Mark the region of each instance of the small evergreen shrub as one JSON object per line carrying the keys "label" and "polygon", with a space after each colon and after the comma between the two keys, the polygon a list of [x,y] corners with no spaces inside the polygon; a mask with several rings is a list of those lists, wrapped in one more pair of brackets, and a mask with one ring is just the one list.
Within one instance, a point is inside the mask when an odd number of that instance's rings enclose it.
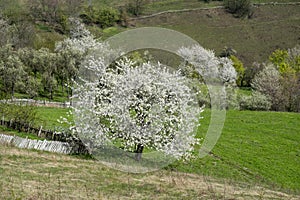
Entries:
{"label": "small evergreen shrub", "polygon": [[224,0],[224,5],[226,9],[229,13],[232,13],[235,17],[240,18],[246,17],[251,18],[253,14],[252,6],[251,1],[252,0]]}

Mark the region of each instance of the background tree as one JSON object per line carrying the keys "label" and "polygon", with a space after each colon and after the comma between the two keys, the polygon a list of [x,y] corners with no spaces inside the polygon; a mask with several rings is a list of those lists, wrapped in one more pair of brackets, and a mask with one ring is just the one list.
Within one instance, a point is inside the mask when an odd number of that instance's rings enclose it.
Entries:
{"label": "background tree", "polygon": [[28,0],[27,6],[29,11],[32,16],[32,18],[36,20],[37,21],[35,22],[40,21],[48,23],[53,26],[57,25],[57,21],[58,23],[60,21],[61,3],[59,0]]}
{"label": "background tree", "polygon": [[272,104],[272,110],[280,111],[284,110],[286,101],[285,103],[282,93],[283,95],[283,89],[281,83],[281,79],[280,74],[274,65],[270,64],[266,65],[265,64],[263,70],[258,73],[254,78],[251,85],[253,89],[267,96],[270,100]]}
{"label": "background tree", "polygon": [[255,62],[250,66],[246,67],[245,72],[244,79],[243,77],[244,81],[244,86],[249,87],[251,87],[251,83],[257,73],[258,73],[264,68],[264,64],[259,63]]}
{"label": "background tree", "polygon": [[[222,98],[227,100],[226,104],[220,105],[222,109],[226,109],[231,108],[237,109],[238,105],[236,93],[236,84],[237,74],[234,67],[232,62],[229,58],[223,57],[220,58],[216,56],[213,51],[207,50],[202,47],[197,45],[189,48],[181,48],[178,53],[184,58],[186,63],[193,65],[198,74],[200,75],[211,90],[218,90],[218,94],[222,100]],[[220,101],[220,99],[211,99],[211,101]]]}
{"label": "background tree", "polygon": [[276,68],[279,72],[281,77],[280,82],[283,88],[282,92],[282,96],[284,97],[285,106],[285,110],[290,111],[299,111],[298,107],[300,100],[300,98],[298,90],[300,82],[300,47],[299,45],[294,48],[286,50],[277,49],[270,55],[269,59],[276,67]]}
{"label": "background tree", "polygon": [[235,56],[233,55],[231,55],[230,58],[231,59],[233,63],[233,67],[234,67],[237,73],[237,78],[236,82],[237,86],[242,87],[243,85],[244,78],[245,74],[245,69],[242,62]]}
{"label": "background tree", "polygon": [[251,18],[253,14],[252,6],[251,1],[252,0],[224,0],[224,5],[228,12],[233,14],[234,16],[239,18],[246,17]]}
{"label": "background tree", "polygon": [[147,3],[147,0],[130,0],[128,4],[127,5],[127,12],[132,14],[136,16],[142,15],[141,14],[144,8]]}
{"label": "background tree", "polygon": [[49,93],[49,98],[52,99],[53,99],[54,90],[56,85],[57,85],[57,81],[55,78],[55,74],[57,71],[57,62],[58,58],[56,54],[54,53],[49,52],[46,48],[42,55],[42,59],[44,62],[42,78],[42,83],[44,88],[44,92]]}
{"label": "background tree", "polygon": [[13,98],[15,93],[15,89],[23,84],[22,80],[26,74],[23,64],[19,58],[16,53],[12,52],[12,48],[10,46],[6,46],[6,47],[1,49],[0,52],[0,75],[1,79],[2,91],[6,94],[10,94],[11,98]]}
{"label": "background tree", "polygon": [[13,35],[14,37],[14,31],[15,31],[13,26],[10,25],[6,19],[1,17],[1,14],[0,16],[0,36],[1,34],[0,41],[0,46],[4,46],[8,44],[12,44],[14,40]]}

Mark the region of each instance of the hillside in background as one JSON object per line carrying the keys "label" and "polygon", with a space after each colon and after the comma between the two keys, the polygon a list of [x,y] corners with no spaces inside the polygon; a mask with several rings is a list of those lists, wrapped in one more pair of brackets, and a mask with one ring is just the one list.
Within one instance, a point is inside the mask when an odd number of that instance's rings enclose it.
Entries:
{"label": "hillside in background", "polygon": [[300,43],[300,5],[268,5],[264,6],[255,6],[253,18],[249,19],[243,19],[235,18],[223,9],[214,9],[162,14],[148,18],[135,20],[137,27],[150,27],[152,26],[168,28],[184,33],[197,41],[206,48],[214,50],[217,54],[221,52],[225,46],[235,49],[239,58],[244,62],[245,66],[250,67],[253,62],[263,62],[267,60],[269,55],[276,49],[283,49],[292,48]]}

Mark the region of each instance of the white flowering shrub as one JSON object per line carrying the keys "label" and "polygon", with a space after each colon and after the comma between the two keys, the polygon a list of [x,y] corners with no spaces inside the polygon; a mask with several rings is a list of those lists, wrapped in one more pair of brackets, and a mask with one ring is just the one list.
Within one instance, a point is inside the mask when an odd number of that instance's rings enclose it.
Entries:
{"label": "white flowering shrub", "polygon": [[246,95],[240,96],[239,99],[240,109],[243,110],[251,110],[266,111],[271,109],[271,101],[263,94],[257,91],[253,91],[251,95],[250,96]]}
{"label": "white flowering shrub", "polygon": [[252,81],[251,85],[254,90],[259,92],[263,94],[271,101],[272,105],[272,110],[283,110],[284,104],[284,99],[282,93],[283,93],[283,89],[282,87],[280,74],[279,72],[273,64],[264,64],[264,68],[258,73],[257,73]]}
{"label": "white flowering shrub", "polygon": [[238,106],[235,89],[236,85],[237,74],[235,69],[231,60],[225,57],[223,58],[216,57],[213,51],[204,49],[203,47],[198,45],[188,48],[184,47],[184,48],[179,49],[178,53],[183,57],[188,64],[192,64],[201,77],[203,77],[204,82],[206,83],[211,94],[214,94],[215,98],[214,97],[210,99],[211,101],[210,105],[215,103],[215,101],[219,101],[222,99],[225,101],[221,101],[226,103],[225,99],[227,98],[227,104],[221,105],[221,108],[238,108]]}
{"label": "white flowering shrub", "polygon": [[185,47],[180,49],[178,52],[187,62],[195,66],[196,71],[208,82],[215,83],[219,82],[225,84],[230,84],[234,85],[235,81],[236,81],[237,75],[236,71],[231,60],[225,57],[224,58],[220,58],[216,57],[213,51],[204,49],[204,48],[198,45],[188,48]]}

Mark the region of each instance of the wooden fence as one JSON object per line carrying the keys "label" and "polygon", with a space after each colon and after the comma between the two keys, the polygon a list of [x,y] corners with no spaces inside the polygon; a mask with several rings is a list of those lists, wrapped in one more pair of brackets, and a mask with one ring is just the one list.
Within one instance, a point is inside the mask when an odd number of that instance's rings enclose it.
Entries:
{"label": "wooden fence", "polygon": [[34,149],[39,150],[52,152],[65,154],[69,154],[73,152],[73,148],[72,147],[69,143],[65,142],[54,141],[40,140],[35,140],[24,138],[20,138],[22,137],[8,135],[2,134],[0,134],[0,143],[12,145],[19,148]]}
{"label": "wooden fence", "polygon": [[[16,145],[16,146],[21,145],[21,149],[23,145],[27,146],[23,148],[35,146],[35,144],[44,148],[50,148],[50,151],[52,146],[58,146],[54,148],[59,148],[59,143],[70,145],[67,147],[72,149],[71,150],[66,152],[76,154],[89,154],[89,153],[86,147],[82,142],[80,139],[76,138],[69,134],[65,134],[65,133],[48,130],[43,130],[42,127],[38,128],[32,127],[26,124],[24,124],[10,120],[11,121],[6,121],[2,119],[1,121],[0,119],[0,125],[20,131],[33,134],[34,135],[40,138],[48,140],[53,140],[47,142],[53,142],[50,146],[45,143],[43,144],[40,142],[34,142],[28,143],[24,142]],[[60,142],[58,143],[54,143],[56,142]],[[51,151],[54,152],[56,151]]]}
{"label": "wooden fence", "polygon": [[44,101],[39,100],[27,99],[7,99],[3,100],[0,100],[0,102],[5,103],[17,104],[26,105],[32,105],[37,106],[50,107],[65,108],[69,108],[71,106],[71,102],[54,102],[43,100]]}

